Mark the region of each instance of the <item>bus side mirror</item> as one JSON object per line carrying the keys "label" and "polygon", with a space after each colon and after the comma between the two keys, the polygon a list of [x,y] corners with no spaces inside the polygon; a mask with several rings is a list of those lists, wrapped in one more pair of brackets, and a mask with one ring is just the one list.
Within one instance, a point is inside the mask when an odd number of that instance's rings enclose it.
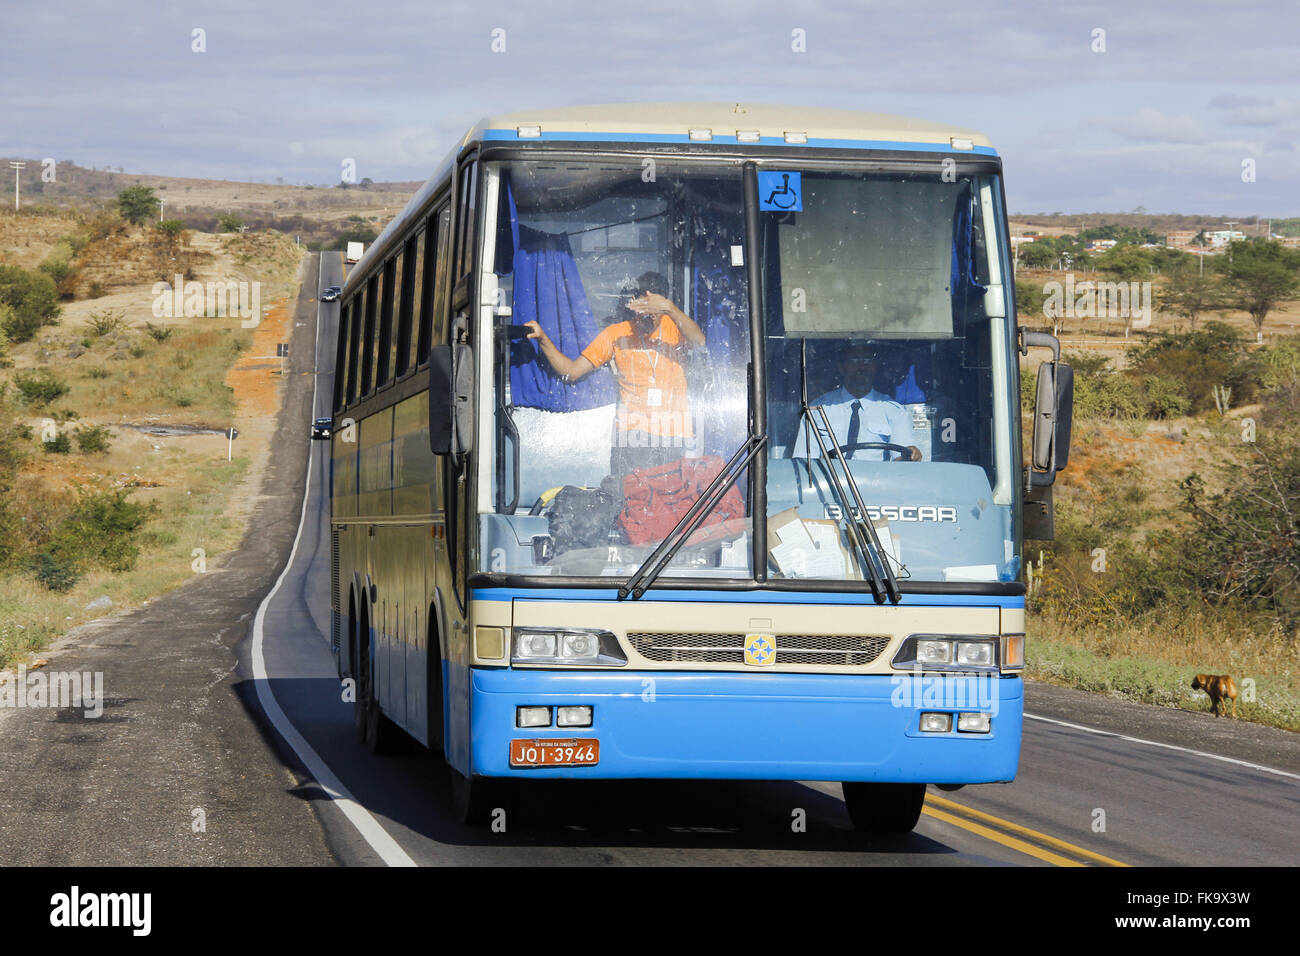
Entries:
{"label": "bus side mirror", "polygon": [[430,450],[436,455],[463,454],[471,450],[473,439],[473,352],[467,344],[438,345],[431,350],[428,393]]}
{"label": "bus side mirror", "polygon": [[1030,486],[1053,485],[1057,473],[1067,466],[1072,423],[1073,385],[1073,372],[1071,367],[1058,361],[1043,363],[1039,366],[1031,448]]}

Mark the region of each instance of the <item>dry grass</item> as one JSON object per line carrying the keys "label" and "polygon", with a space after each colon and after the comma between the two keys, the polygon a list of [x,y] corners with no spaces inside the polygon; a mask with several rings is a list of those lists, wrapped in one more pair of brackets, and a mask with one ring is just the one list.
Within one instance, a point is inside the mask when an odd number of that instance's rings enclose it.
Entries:
{"label": "dry grass", "polygon": [[[85,610],[93,599],[107,595],[113,602],[113,611],[134,607],[187,582],[197,573],[195,549],[203,549],[207,574],[220,569],[223,554],[238,546],[244,523],[230,513],[231,498],[238,494],[250,466],[247,457],[230,462],[188,449],[172,448],[163,453],[168,471],[185,476],[183,483],[133,494],[133,500],[156,501],[160,513],[145,526],[141,539],[142,551],[133,569],[119,574],[95,569],[65,594],[48,591],[23,572],[0,575],[0,668],[23,660],[69,630],[107,612]],[[67,496],[48,491],[31,503],[64,506]],[[100,481],[91,486],[112,487],[121,483]]]}
{"label": "dry grass", "polygon": [[[1239,715],[1244,719],[1292,730],[1300,730],[1300,635],[1287,635],[1275,626],[1236,614],[1206,611],[1149,616],[1120,628],[1080,628],[1069,622],[1038,615],[1031,619],[1026,677],[1142,702],[1197,711],[1209,709],[1206,695],[1190,690],[1191,677],[1198,673],[1232,674],[1239,688]],[[1247,700],[1251,680],[1255,699]]]}
{"label": "dry grass", "polygon": [[[133,570],[121,573],[92,571],[67,593],[48,592],[23,570],[0,574],[0,665],[18,660],[96,614],[84,609],[93,598],[108,595],[117,610],[138,605],[193,578],[194,549],[203,548],[209,572],[220,566],[222,554],[237,546],[266,461],[283,382],[274,344],[289,341],[303,249],[279,233],[190,236],[198,282],[260,282],[262,320],[256,329],[243,329],[240,317],[154,316],[153,282],[172,281],[173,275],[159,271],[148,229],[107,237],[92,253],[104,253],[101,281],[112,293],[92,300],[66,302],[58,324],[42,329],[34,341],[11,348],[13,368],[0,371],[0,384],[26,369],[45,368],[71,388],[49,408],[20,408],[20,421],[33,432],[13,496],[31,541],[42,540],[39,528],[69,511],[78,487],[94,490],[132,488],[131,500],[157,505],[157,512],[140,533],[141,554]],[[31,266],[78,224],[73,217],[0,216],[0,260]],[[90,425],[106,426],[112,445],[107,452],[63,454],[44,452],[40,438],[47,417],[63,432]],[[161,437],[124,426],[129,423],[239,428],[232,462],[226,462],[227,438],[214,432]],[[123,314],[122,328],[99,338],[86,331],[89,316],[112,309]],[[150,335],[146,323],[168,331],[161,340]],[[28,250],[20,260],[12,250]]]}

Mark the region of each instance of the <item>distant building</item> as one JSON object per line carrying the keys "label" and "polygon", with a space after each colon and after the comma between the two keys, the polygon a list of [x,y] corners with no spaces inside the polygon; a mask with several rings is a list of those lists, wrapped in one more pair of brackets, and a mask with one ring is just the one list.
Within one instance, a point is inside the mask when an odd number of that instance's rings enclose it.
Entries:
{"label": "distant building", "polygon": [[1091,240],[1087,244],[1086,249],[1091,252],[1107,250],[1117,245],[1118,240],[1108,239]]}
{"label": "distant building", "polygon": [[1300,237],[1278,237],[1276,241],[1280,242],[1283,246],[1290,248],[1300,248]]}
{"label": "distant building", "polygon": [[1166,233],[1165,243],[1167,247],[1174,248],[1184,248],[1192,243],[1198,234],[1198,230],[1176,230]]}
{"label": "distant building", "polygon": [[1236,230],[1218,230],[1214,231],[1205,231],[1205,239],[1213,246],[1218,247],[1226,246],[1229,242],[1236,241],[1240,241],[1246,238],[1244,233]]}

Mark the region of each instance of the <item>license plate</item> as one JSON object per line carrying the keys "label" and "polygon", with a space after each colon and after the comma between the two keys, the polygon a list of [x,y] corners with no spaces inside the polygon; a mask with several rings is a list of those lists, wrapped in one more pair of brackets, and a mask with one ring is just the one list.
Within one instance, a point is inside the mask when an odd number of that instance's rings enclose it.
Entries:
{"label": "license plate", "polygon": [[515,767],[529,767],[593,765],[599,761],[599,740],[592,738],[572,739],[513,739],[510,746],[510,766]]}

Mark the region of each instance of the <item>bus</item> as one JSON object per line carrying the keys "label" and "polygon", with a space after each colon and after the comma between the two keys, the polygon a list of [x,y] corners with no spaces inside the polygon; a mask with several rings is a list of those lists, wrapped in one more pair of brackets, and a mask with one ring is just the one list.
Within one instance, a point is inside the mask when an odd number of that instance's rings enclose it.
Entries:
{"label": "bus", "polygon": [[[1052,336],[1018,329],[1000,158],[982,134],[932,123],[854,111],[733,104],[623,104],[528,111],[485,119],[470,130],[351,271],[341,296],[330,452],[332,646],[340,676],[354,691],[356,733],[371,751],[386,752],[410,735],[447,763],[455,814],[480,822],[516,788],[539,778],[839,781],[855,828],[899,833],[915,827],[927,788],[1013,780],[1021,746],[1024,650],[1023,539],[1050,536],[1052,480],[1068,459],[1072,377]],[[1031,446],[1022,458],[1020,357],[1030,346],[1054,350],[1039,367]]]}

